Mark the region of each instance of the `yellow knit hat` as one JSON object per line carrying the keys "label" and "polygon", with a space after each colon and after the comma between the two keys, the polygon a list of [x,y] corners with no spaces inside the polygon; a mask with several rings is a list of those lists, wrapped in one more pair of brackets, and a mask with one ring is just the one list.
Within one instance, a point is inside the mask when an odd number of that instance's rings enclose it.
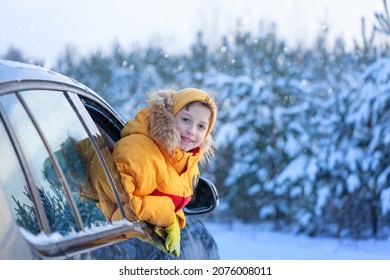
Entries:
{"label": "yellow knit hat", "polygon": [[212,109],[210,122],[206,136],[207,137],[210,133],[213,128],[216,119],[217,113],[217,108],[215,103],[213,99],[206,92],[196,88],[187,88],[179,91],[174,95],[173,100],[173,114],[174,116],[188,104],[192,102],[205,102],[209,104]]}

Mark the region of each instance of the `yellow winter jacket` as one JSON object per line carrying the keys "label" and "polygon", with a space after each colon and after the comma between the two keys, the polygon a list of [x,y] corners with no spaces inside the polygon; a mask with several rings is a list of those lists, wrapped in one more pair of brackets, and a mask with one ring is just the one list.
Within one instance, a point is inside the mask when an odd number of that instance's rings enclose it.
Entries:
{"label": "yellow winter jacket", "polygon": [[[179,135],[176,129],[176,124],[172,113],[174,92],[168,91],[162,91],[150,96],[149,107],[139,111],[134,119],[127,122],[121,133],[121,138],[117,143],[113,152],[113,158],[121,175],[124,188],[130,199],[130,207],[138,219],[158,226],[167,227],[176,215],[179,219],[181,229],[185,226],[185,216],[182,208],[191,200],[194,187],[197,183],[199,178],[198,162],[203,158],[211,155],[213,147],[212,139],[209,134],[199,148],[189,152],[185,152],[178,148]],[[191,100],[204,100],[204,92],[198,91]],[[112,216],[113,220],[122,218],[117,210]],[[215,121],[215,114],[211,124]]]}

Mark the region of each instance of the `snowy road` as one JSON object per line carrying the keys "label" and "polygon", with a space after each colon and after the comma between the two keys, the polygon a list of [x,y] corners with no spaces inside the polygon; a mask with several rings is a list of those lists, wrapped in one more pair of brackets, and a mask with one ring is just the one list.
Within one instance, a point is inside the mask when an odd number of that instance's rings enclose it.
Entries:
{"label": "snowy road", "polygon": [[234,259],[241,260],[345,260],[390,260],[390,239],[384,240],[377,240],[373,239],[367,240],[336,239],[319,237],[315,238],[311,238],[304,235],[297,235],[266,230],[262,227],[255,225],[234,224],[234,225],[210,223],[205,223],[208,229],[214,237],[218,245],[221,259],[230,260]]}

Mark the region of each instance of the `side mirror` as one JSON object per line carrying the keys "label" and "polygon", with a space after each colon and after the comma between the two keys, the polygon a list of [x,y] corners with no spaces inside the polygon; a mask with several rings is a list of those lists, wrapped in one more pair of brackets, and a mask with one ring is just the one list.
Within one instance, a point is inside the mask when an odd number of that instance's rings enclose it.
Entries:
{"label": "side mirror", "polygon": [[185,214],[190,215],[196,215],[208,213],[214,210],[218,206],[219,202],[219,196],[216,188],[214,184],[210,181],[206,179],[201,177],[196,187],[195,187],[192,199],[186,206],[183,210]]}

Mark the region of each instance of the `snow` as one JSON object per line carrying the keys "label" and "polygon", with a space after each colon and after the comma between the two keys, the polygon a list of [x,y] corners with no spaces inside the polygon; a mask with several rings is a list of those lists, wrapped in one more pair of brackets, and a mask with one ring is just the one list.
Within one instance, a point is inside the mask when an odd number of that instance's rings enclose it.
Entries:
{"label": "snow", "polygon": [[232,224],[214,223],[204,223],[216,241],[220,254],[221,260],[327,260],[390,260],[390,239],[378,239],[356,240],[345,238],[335,239],[337,238],[311,237],[305,235],[273,231],[261,225],[236,223]]}
{"label": "snow", "polygon": [[381,194],[382,213],[383,214],[385,214],[389,212],[390,210],[390,188],[386,188],[388,189],[383,190]]}
{"label": "snow", "polygon": [[137,224],[132,223],[126,220],[122,220],[120,221],[115,221],[110,224],[102,225],[98,225],[85,228],[83,231],[78,232],[74,231],[65,236],[57,232],[48,235],[42,232],[37,235],[31,233],[23,228],[19,228],[21,232],[26,239],[33,244],[45,246],[46,245],[52,244],[59,241],[63,241],[70,240],[96,234],[102,232],[113,229],[127,226],[132,228],[140,232],[143,232],[142,228]]}

